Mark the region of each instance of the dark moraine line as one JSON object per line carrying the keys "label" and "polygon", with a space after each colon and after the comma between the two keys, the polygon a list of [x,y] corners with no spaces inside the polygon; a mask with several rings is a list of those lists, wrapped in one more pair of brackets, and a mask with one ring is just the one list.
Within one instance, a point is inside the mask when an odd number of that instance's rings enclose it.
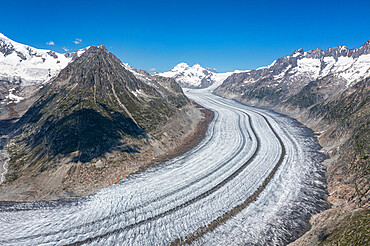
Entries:
{"label": "dark moraine line", "polygon": [[236,215],[241,211],[246,208],[249,204],[256,200],[257,198],[265,188],[270,181],[273,177],[284,158],[286,152],[285,147],[281,139],[273,128],[270,123],[265,116],[257,112],[252,111],[262,116],[267,123],[282,147],[282,151],[279,159],[277,163],[273,169],[268,176],[257,190],[241,204],[235,207],[228,212],[212,221],[212,222],[205,226],[200,228],[194,232],[188,235],[184,238],[177,238],[169,244],[173,246],[178,245],[183,245],[190,244],[195,241],[201,237],[205,234],[214,230],[221,224],[225,222]]}
{"label": "dark moraine line", "polygon": [[[210,195],[215,192],[237,176],[240,173],[254,160],[258,153],[260,148],[260,140],[256,133],[254,129],[249,115],[241,110],[241,112],[248,117],[248,121],[251,127],[253,134],[256,138],[257,142],[257,146],[251,158],[225,179],[209,190],[186,202],[171,209],[157,215],[149,218],[127,226],[122,228],[119,228],[109,232],[82,240],[69,244],[65,244],[70,246],[81,245],[95,241],[111,235],[119,233],[133,228],[155,220],[163,217],[190,205]],[[282,145],[283,152],[285,156],[285,149]],[[268,123],[269,127],[272,126]],[[264,117],[265,121],[267,119]],[[267,181],[265,179],[264,183]],[[282,157],[279,158],[282,159]],[[240,120],[239,123],[240,125]]]}
{"label": "dark moraine line", "polygon": [[[141,208],[148,206],[151,202],[155,202],[160,200],[168,196],[172,195],[185,189],[190,186],[195,184],[215,173],[223,167],[231,160],[239,154],[237,150],[236,153],[230,157],[224,162],[226,164],[220,166],[216,168],[206,175],[200,178],[193,181],[187,185],[173,191],[160,196],[150,201],[144,203],[139,206],[118,213],[112,214],[108,216],[86,223],[64,229],[65,230],[59,230],[54,232],[42,233],[35,235],[23,237],[14,238],[5,242],[17,241],[27,239],[32,239],[54,235],[65,232],[75,229],[78,229],[83,227],[88,226],[114,218],[135,210]],[[142,222],[147,222],[157,218],[163,217],[163,216],[178,210],[183,207],[185,207],[181,204],[165,212],[147,220],[140,221],[136,224],[129,225],[128,227],[132,228],[132,227],[143,224]],[[217,190],[215,190],[208,194],[209,190],[208,191],[206,196],[201,196],[205,194],[204,193],[197,197],[188,204],[189,201],[186,202],[187,206],[209,195]],[[257,143],[257,147],[254,153],[251,158],[255,155],[259,148],[258,141]],[[241,129],[240,116],[238,115],[239,120],[238,121],[239,129]],[[248,118],[249,124],[251,124],[249,115],[244,113]],[[244,134],[242,136],[244,144],[246,141]],[[239,150],[244,146],[242,145],[237,149]],[[221,186],[216,186],[220,189],[224,184]],[[130,228],[119,228],[124,230]],[[217,120],[218,118],[218,114],[215,118]],[[0,243],[4,243],[4,241],[0,241]],[[204,145],[211,140],[208,140]],[[253,132],[256,137],[257,138],[256,134]],[[211,190],[215,188],[214,186]],[[226,180],[230,181],[231,179]]]}
{"label": "dark moraine line", "polygon": [[[71,199],[63,200],[47,201],[25,202],[11,202],[13,201],[5,202],[0,202],[0,212],[28,211],[33,210],[37,210],[41,208],[46,209],[53,209],[67,204],[76,205],[80,202],[80,198],[73,198]],[[165,194],[144,203],[139,206],[114,215],[121,215],[127,212],[133,211],[135,209],[144,207],[150,204],[150,203],[158,201],[170,195],[172,195],[184,189],[189,186],[186,186]],[[210,138],[200,144],[195,151],[192,151],[192,154],[199,152],[202,148],[202,147],[207,145],[213,138]],[[215,111],[213,111],[214,116],[211,122],[215,122],[219,119],[219,114]],[[103,221],[109,219],[112,215],[104,217],[96,221]],[[189,184],[190,185],[194,184],[200,181],[197,180],[202,180],[202,178],[194,181]],[[182,160],[187,157],[184,156],[177,159],[176,161]],[[81,225],[82,226],[86,225],[90,225],[95,222],[86,223]],[[153,164],[158,166],[166,161],[162,161],[157,164]],[[214,135],[214,128],[212,128],[212,132],[211,136]],[[52,235],[50,234],[39,234],[34,236],[43,235]],[[87,199],[94,195],[85,196]],[[76,229],[80,226],[68,228]],[[68,231],[66,230],[61,230],[57,232]],[[130,175],[133,176],[138,173],[135,173]],[[235,155],[232,156],[235,157]]]}

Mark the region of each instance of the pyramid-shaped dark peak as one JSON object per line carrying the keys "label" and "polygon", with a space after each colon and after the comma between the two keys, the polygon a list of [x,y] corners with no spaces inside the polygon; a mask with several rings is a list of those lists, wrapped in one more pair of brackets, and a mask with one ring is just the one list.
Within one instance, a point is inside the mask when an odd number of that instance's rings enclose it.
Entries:
{"label": "pyramid-shaped dark peak", "polygon": [[[60,72],[60,73],[55,84],[58,84],[62,86],[69,85],[74,91],[79,90],[78,95],[88,97],[93,91],[94,101],[102,100],[105,101],[112,98],[113,88],[117,97],[123,97],[123,100],[129,101],[128,104],[133,105],[137,103],[140,103],[137,97],[139,95],[149,98],[156,98],[166,96],[168,93],[167,89],[160,85],[152,86],[152,83],[148,83],[147,81],[152,80],[151,75],[140,72],[121,62],[118,58],[103,47],[95,46],[91,46],[77,59]],[[141,91],[138,95],[136,91]],[[138,77],[136,76],[142,74]]]}
{"label": "pyramid-shaped dark peak", "polygon": [[[20,120],[18,129],[25,129],[26,134],[19,136],[19,140],[28,148],[28,152],[32,153],[29,158],[38,163],[37,156],[46,156],[50,154],[54,156],[70,157],[76,153],[78,153],[74,160],[84,162],[89,161],[96,157],[103,156],[107,153],[119,149],[123,151],[134,152],[139,150],[133,146],[129,146],[128,139],[139,139],[146,138],[148,133],[165,123],[169,117],[176,113],[178,109],[188,103],[187,97],[180,91],[166,89],[164,85],[169,82],[159,80],[147,74],[141,76],[148,76],[144,79],[138,78],[133,74],[133,70],[126,66],[103,46],[91,46],[80,56],[63,69],[55,80],[45,86],[39,93],[39,98],[35,103]],[[45,138],[48,142],[43,142]]]}
{"label": "pyramid-shaped dark peak", "polygon": [[103,46],[91,46],[77,59],[60,72],[58,77],[58,81],[62,81],[64,84],[68,77],[68,83],[78,83],[79,87],[87,86],[91,87],[94,86],[97,93],[106,93],[107,88],[111,88],[113,83],[120,88],[137,83],[142,83],[136,79],[134,75],[123,66],[123,64],[116,56],[111,53]]}
{"label": "pyramid-shaped dark peak", "polygon": [[88,48],[85,53],[88,52],[97,52],[102,51],[109,52],[103,44],[102,44],[98,46],[93,45]]}
{"label": "pyramid-shaped dark peak", "polygon": [[92,56],[93,55],[108,55],[112,57],[113,58],[117,59],[114,55],[107,50],[104,45],[97,46],[93,45],[92,45],[80,56],[82,57],[86,57],[88,58]]}

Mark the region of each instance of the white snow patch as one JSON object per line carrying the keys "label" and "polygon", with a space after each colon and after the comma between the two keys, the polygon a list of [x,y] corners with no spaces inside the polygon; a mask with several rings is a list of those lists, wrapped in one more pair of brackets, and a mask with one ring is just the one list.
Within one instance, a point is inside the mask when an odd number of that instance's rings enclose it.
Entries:
{"label": "white snow patch", "polygon": [[11,89],[10,88],[9,93],[5,98],[15,103],[18,103],[25,98],[18,96],[17,96],[13,94],[15,89],[13,89],[15,88]]}
{"label": "white snow patch", "polygon": [[360,79],[363,78],[370,68],[370,54],[366,54],[368,55],[363,55],[357,58],[354,63],[349,66],[348,67],[349,60],[342,61],[345,65],[343,66],[347,68],[347,69],[341,72],[340,75],[347,80],[347,86],[350,86],[351,83]]}
{"label": "white snow patch", "polygon": [[275,65],[276,64],[276,60],[274,61],[270,64],[270,65],[257,68],[256,70],[267,69],[268,69]]}
{"label": "white snow patch", "polygon": [[284,77],[287,72],[292,66],[290,65],[288,65],[280,74],[276,75],[273,76],[275,80],[281,80],[283,77],[284,79]]}
{"label": "white snow patch", "polygon": [[[42,83],[55,76],[65,67],[72,61],[72,55],[67,56],[64,54],[57,53],[50,50],[37,49],[11,40],[0,33],[0,41],[6,46],[14,50],[8,55],[4,56],[4,54],[0,53],[0,77],[12,81],[21,81],[21,85],[25,86],[36,83]],[[89,47],[76,51],[77,56],[81,56],[84,51]]]}

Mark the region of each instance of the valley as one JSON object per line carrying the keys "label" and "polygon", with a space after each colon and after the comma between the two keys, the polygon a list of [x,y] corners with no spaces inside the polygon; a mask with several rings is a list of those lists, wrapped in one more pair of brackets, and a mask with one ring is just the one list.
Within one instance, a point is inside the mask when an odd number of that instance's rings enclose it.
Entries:
{"label": "valley", "polygon": [[[327,207],[324,170],[320,163],[324,157],[316,151],[319,147],[309,130],[301,127],[296,121],[269,111],[244,106],[238,103],[215,96],[204,91],[189,91],[187,95],[201,105],[214,111],[215,116],[208,129],[206,136],[198,146],[186,153],[169,161],[127,178],[116,184],[101,190],[91,196],[66,202],[10,204],[1,208],[1,223],[7,223],[7,226],[1,226],[0,243],[10,245],[16,243],[31,244],[35,243],[69,245],[78,245],[88,243],[106,244],[110,242],[119,241],[125,244],[146,245],[164,245],[180,238],[185,238],[241,204],[260,189],[254,202],[213,230],[198,238],[199,242],[210,243],[221,242],[245,243],[252,242],[284,244],[297,238],[305,231],[310,214],[319,212]],[[252,225],[254,230],[248,230]],[[230,229],[234,233],[227,233]]]}
{"label": "valley", "polygon": [[121,61],[103,45],[88,47],[63,54],[35,48],[15,42],[0,33],[0,245],[108,245],[120,243],[126,245],[334,245],[365,245],[369,237],[369,125],[370,39],[358,48],[350,49],[345,46],[310,50],[298,49],[289,55],[277,59],[269,65],[255,69],[220,73],[213,69],[181,62],[169,71],[148,73]]}

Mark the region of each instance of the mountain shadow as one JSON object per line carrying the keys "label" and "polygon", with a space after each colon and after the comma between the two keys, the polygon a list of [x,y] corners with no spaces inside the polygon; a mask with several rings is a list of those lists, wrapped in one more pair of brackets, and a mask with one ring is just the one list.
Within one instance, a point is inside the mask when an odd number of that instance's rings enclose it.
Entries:
{"label": "mountain shadow", "polygon": [[[39,130],[29,136],[25,140],[26,146],[34,151],[33,155],[38,156],[37,160],[43,157],[42,152],[50,156],[59,156],[57,155],[67,156],[77,151],[78,155],[73,158],[73,161],[88,162],[97,157],[103,156],[108,152],[115,150],[131,153],[139,153],[140,149],[137,145],[127,145],[124,140],[125,135],[135,138],[146,138],[146,133],[134,123],[132,119],[127,117],[121,113],[109,110],[107,116],[92,109],[83,108],[75,111],[65,117],[59,119],[49,115],[43,122]],[[33,117],[41,115],[35,113],[31,120],[38,120]],[[42,145],[44,149],[38,148]],[[37,112],[37,109],[32,110]]]}
{"label": "mountain shadow", "polygon": [[14,173],[21,175],[24,170],[29,170],[30,172],[43,171],[49,168],[71,162],[78,162],[87,163],[98,157],[105,157],[106,153],[118,152],[138,154],[141,150],[139,146],[147,145],[148,134],[160,127],[183,106],[189,102],[174,80],[149,75],[145,72],[128,67],[102,46],[97,47],[92,46],[60,72],[51,82],[46,84],[37,93],[37,99],[34,103],[12,128],[11,135],[11,154],[10,167]]}

